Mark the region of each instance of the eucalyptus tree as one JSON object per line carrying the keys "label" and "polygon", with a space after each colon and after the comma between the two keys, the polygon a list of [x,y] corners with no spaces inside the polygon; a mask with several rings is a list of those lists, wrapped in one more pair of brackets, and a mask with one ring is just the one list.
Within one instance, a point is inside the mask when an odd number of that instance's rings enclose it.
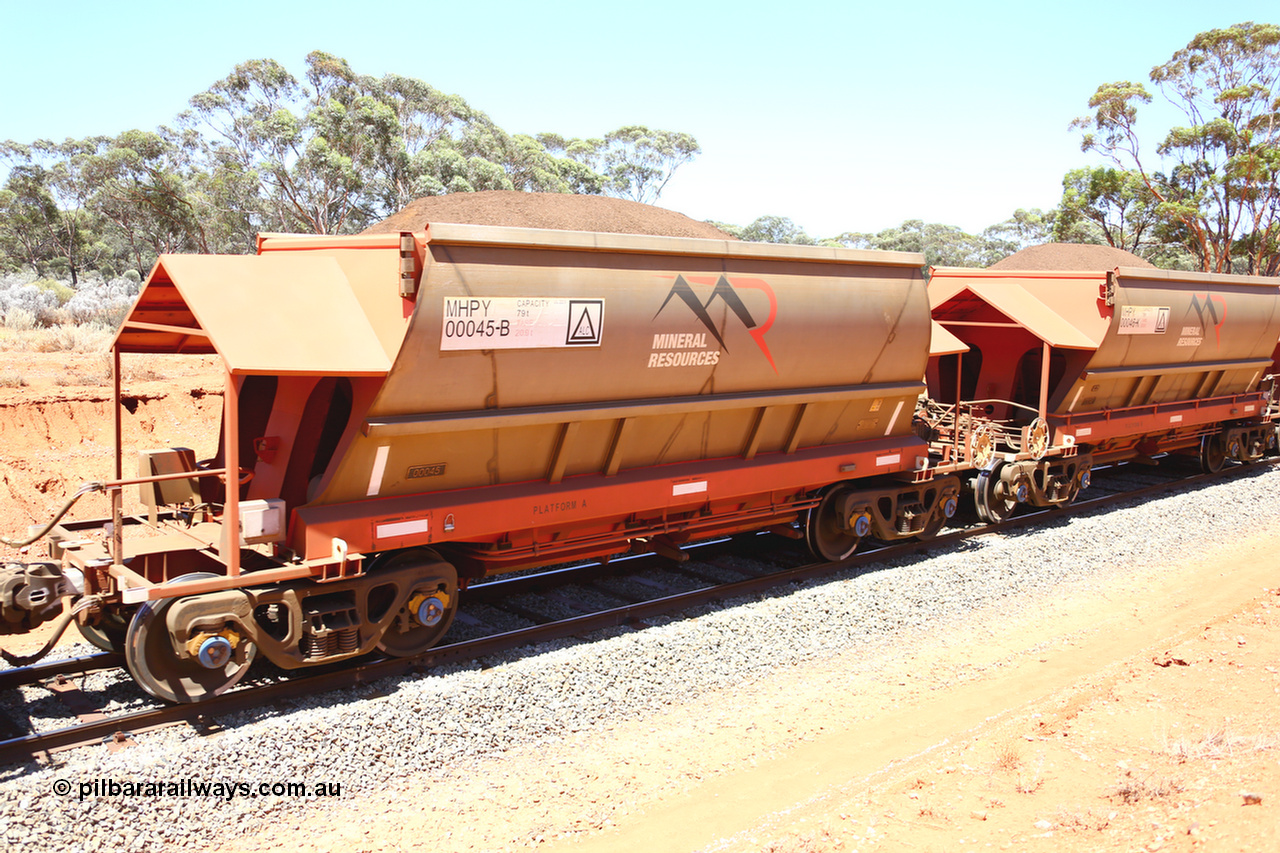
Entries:
{"label": "eucalyptus tree", "polygon": [[650,129],[639,124],[622,127],[607,134],[598,152],[600,170],[606,178],[606,190],[609,194],[645,203],[655,203],[678,168],[693,159],[701,150],[695,138],[688,133]]}
{"label": "eucalyptus tree", "polygon": [[1063,177],[1063,194],[1053,229],[1054,239],[1060,242],[1104,242],[1113,247],[1138,254],[1156,242],[1155,231],[1158,221],[1155,208],[1158,203],[1139,172],[1099,166],[1074,169]]}
{"label": "eucalyptus tree", "polygon": [[907,220],[900,225],[874,233],[845,232],[835,239],[839,244],[847,247],[924,253],[928,266],[981,267],[993,262],[987,243],[982,237],[965,232],[959,227],[935,223],[926,223],[922,220]]}
{"label": "eucalyptus tree", "polygon": [[442,92],[420,80],[389,73],[379,81],[370,81],[370,90],[394,116],[397,131],[382,146],[374,150],[374,176],[371,190],[376,197],[379,211],[385,213],[399,210],[415,198],[447,192],[446,182],[466,168],[458,165],[453,157],[454,140],[470,122],[488,120],[473,110],[462,97]]}
{"label": "eucalyptus tree", "polygon": [[1027,209],[1018,208],[1009,219],[984,229],[980,236],[982,247],[980,253],[982,266],[987,266],[1030,246],[1046,243],[1053,239],[1054,225],[1059,212],[1055,209],[1047,212],[1037,208]]}
{"label": "eucalyptus tree", "polygon": [[317,50],[308,55],[300,79],[272,59],[248,60],[192,99],[175,126],[74,140],[0,143],[0,157],[11,165],[0,195],[0,268],[29,267],[41,274],[67,274],[75,281],[87,265],[109,274],[131,265],[143,275],[158,254],[169,252],[252,252],[259,231],[296,231],[325,234],[351,233],[392,213],[420,196],[491,189],[629,195],[640,200],[655,200],[678,167],[697,153],[697,143],[688,135],[630,126],[597,139],[567,141],[553,134],[511,135],[461,97],[442,92],[420,80],[395,74],[376,77],[356,73],[344,59]]}
{"label": "eucalyptus tree", "polygon": [[599,138],[567,138],[551,133],[538,134],[537,140],[552,154],[562,155],[565,160],[579,164],[583,168],[565,176],[573,183],[572,191],[598,193],[652,204],[656,202],[678,168],[693,159],[701,150],[694,136],[682,132],[655,130],[639,125],[628,125],[610,132]]}
{"label": "eucalyptus tree", "polygon": [[5,225],[8,230],[25,229],[29,232],[22,242],[31,247],[40,246],[33,264],[44,271],[68,276],[74,286],[84,270],[100,265],[110,254],[110,248],[102,238],[99,222],[89,204],[95,190],[92,158],[103,137],[91,137],[83,140],[69,139],[62,143],[39,139],[29,145],[8,141],[0,145],[0,155],[12,164],[10,173],[11,191],[17,190],[18,208],[6,208],[20,214],[18,219]]}
{"label": "eucalyptus tree", "polygon": [[189,159],[189,149],[174,132],[162,128],[156,132],[129,130],[113,138],[99,138],[94,150],[85,154],[86,177],[94,189],[89,201],[90,208],[103,220],[112,224],[115,237],[123,241],[135,268],[143,275],[159,254],[187,251],[207,253],[218,247],[210,240],[210,233],[217,233],[218,212],[212,209],[199,191]]}
{"label": "eucalyptus tree", "polygon": [[257,212],[262,229],[330,234],[359,229],[375,215],[367,189],[380,146],[385,148],[399,123],[394,111],[371,95],[372,80],[357,76],[345,61],[319,51],[307,55],[307,87],[273,59],[253,60],[237,65],[231,74],[191,100],[191,110],[182,117],[183,124],[212,133],[205,155],[210,164],[233,168],[240,176],[256,176],[259,183]]}
{"label": "eucalyptus tree", "polygon": [[1155,201],[1154,210],[1167,232],[1197,256],[1201,270],[1219,272],[1239,271],[1272,274],[1280,272],[1280,67],[1280,26],[1247,22],[1198,34],[1167,62],[1152,69],[1149,80],[1180,110],[1187,123],[1171,128],[1150,157],[1137,128],[1139,106],[1153,101],[1144,84],[1124,81],[1101,85],[1088,102],[1093,113],[1072,123],[1083,132],[1082,150],[1098,152],[1122,168],[1134,170]]}
{"label": "eucalyptus tree", "polygon": [[230,75],[194,98],[182,121],[185,128],[208,135],[205,149],[206,171],[230,179],[220,185],[232,195],[257,187],[254,200],[242,199],[264,230],[296,230],[317,233],[343,233],[357,230],[422,196],[494,189],[569,192],[600,185],[603,181],[569,157],[555,157],[537,137],[511,135],[459,96],[444,93],[420,80],[393,74],[379,78],[355,73],[345,60],[319,51],[308,54],[305,80],[298,80],[273,59],[240,63]]}
{"label": "eucalyptus tree", "polygon": [[47,185],[47,173],[39,164],[25,163],[12,167],[0,192],[0,269],[13,272],[25,267],[39,276],[47,270],[59,227],[60,213]]}
{"label": "eucalyptus tree", "polygon": [[816,245],[817,241],[811,237],[788,217],[773,215],[765,215],[759,217],[747,226],[739,226],[727,223],[713,221],[708,223],[737,239],[745,241],[803,245]]}

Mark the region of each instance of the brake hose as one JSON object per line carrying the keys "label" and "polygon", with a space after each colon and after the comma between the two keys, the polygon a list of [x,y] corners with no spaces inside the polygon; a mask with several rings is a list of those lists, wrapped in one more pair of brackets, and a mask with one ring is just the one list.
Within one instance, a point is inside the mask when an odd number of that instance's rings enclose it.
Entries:
{"label": "brake hose", "polygon": [[80,488],[62,507],[48,523],[35,534],[25,539],[11,539],[7,537],[0,536],[0,543],[15,548],[25,547],[37,541],[48,533],[66,514],[83,495],[93,492],[106,490],[104,484],[100,482],[89,482],[83,484]]}
{"label": "brake hose", "polygon": [[77,602],[75,606],[65,611],[54,625],[50,634],[43,647],[33,654],[22,656],[13,654],[0,648],[0,655],[9,665],[14,667],[27,666],[38,661],[47,655],[57,643],[67,628],[80,612],[101,603],[101,596],[94,595],[84,597]]}

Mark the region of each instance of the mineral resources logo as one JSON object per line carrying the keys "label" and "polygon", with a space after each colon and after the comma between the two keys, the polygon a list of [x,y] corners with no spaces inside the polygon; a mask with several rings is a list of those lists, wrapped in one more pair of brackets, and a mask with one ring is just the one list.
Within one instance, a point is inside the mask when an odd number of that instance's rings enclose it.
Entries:
{"label": "mineral resources logo", "polygon": [[1207,292],[1202,296],[1198,294],[1192,294],[1190,310],[1194,310],[1200,319],[1202,327],[1213,326],[1217,345],[1221,346],[1221,328],[1225,321],[1227,311],[1224,297]]}
{"label": "mineral resources logo", "polygon": [[[678,334],[655,334],[648,367],[672,367],[714,365],[719,362],[721,353],[727,354],[730,350],[710,314],[710,309],[718,298],[743,325],[777,374],[777,368],[764,337],[776,320],[777,308],[776,296],[766,281],[752,278],[736,278],[732,280],[722,275],[717,278],[698,276],[678,276],[664,301],[654,316],[655,321],[675,298],[683,302],[706,329],[708,333]],[[744,303],[737,288],[755,289],[764,292],[769,301],[769,315],[763,323],[758,323]],[[715,285],[705,303],[694,290],[692,284]],[[720,348],[711,351],[707,340],[709,334]]]}

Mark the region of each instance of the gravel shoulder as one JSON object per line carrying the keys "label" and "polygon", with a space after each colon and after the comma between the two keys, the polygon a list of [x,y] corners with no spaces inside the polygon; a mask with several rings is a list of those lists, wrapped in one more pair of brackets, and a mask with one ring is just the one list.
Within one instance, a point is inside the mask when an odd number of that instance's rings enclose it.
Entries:
{"label": "gravel shoulder", "polygon": [[1068,584],[1044,592],[1014,617],[1006,606],[986,608],[919,642],[903,637],[909,653],[872,663],[857,649],[779,670],[763,681],[719,689],[645,717],[514,750],[454,772],[426,771],[391,788],[221,846],[226,852],[269,849],[610,850],[796,850],[1019,848],[1054,850],[1272,850],[1280,839],[1280,733],[1272,713],[1280,687],[1280,584],[1275,553],[1278,527],[1112,575],[1105,589]]}

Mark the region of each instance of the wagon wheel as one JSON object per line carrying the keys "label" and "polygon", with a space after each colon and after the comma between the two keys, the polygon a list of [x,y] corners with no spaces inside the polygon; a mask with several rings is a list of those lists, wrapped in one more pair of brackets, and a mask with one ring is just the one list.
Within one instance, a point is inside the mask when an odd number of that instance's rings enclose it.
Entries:
{"label": "wagon wheel", "polygon": [[1199,454],[1199,459],[1201,470],[1206,473],[1218,473],[1224,466],[1226,459],[1226,453],[1220,435],[1207,435],[1202,438]]}
{"label": "wagon wheel", "polygon": [[416,563],[423,565],[423,576],[414,586],[401,610],[394,618],[378,644],[380,650],[397,657],[413,657],[423,653],[438,643],[446,634],[457,611],[458,599],[456,569],[441,560],[435,552],[423,549],[416,549],[396,553],[376,561],[369,571],[373,574],[380,567],[390,568]]}
{"label": "wagon wheel", "polygon": [[[219,695],[234,685],[244,676],[256,655],[256,647],[246,640],[240,640],[240,648],[232,651],[225,640],[214,636],[201,654],[206,663],[199,658],[183,659],[174,650],[165,615],[175,598],[144,602],[138,609],[129,625],[124,651],[127,667],[137,683],[149,694],[161,700],[176,703],[194,703]],[[184,575],[169,581],[166,585],[217,578],[214,574],[201,572]]]}
{"label": "wagon wheel", "polygon": [[954,516],[959,507],[959,495],[944,495],[938,502],[934,509],[933,515],[923,529],[915,537],[921,541],[929,541],[935,538],[950,518]]}
{"label": "wagon wheel", "polygon": [[994,435],[989,425],[983,424],[975,429],[969,439],[969,459],[975,467],[982,468],[989,464],[994,455],[996,447]]}
{"label": "wagon wheel", "polygon": [[1090,486],[1091,482],[1091,467],[1081,466],[1077,471],[1074,476],[1068,492],[1068,496],[1066,500],[1060,503],[1051,504],[1049,509],[1058,510],[1063,509],[1076,501],[1080,492]]}
{"label": "wagon wheel", "polygon": [[864,516],[858,519],[855,529],[861,528],[863,532],[859,533],[845,529],[837,505],[844,491],[836,487],[827,491],[817,505],[808,510],[805,523],[806,540],[810,550],[816,557],[832,562],[837,562],[848,558],[855,550],[862,536],[870,532],[870,520]]}
{"label": "wagon wheel", "polygon": [[975,498],[978,515],[981,520],[990,523],[1001,523],[1013,515],[1019,502],[1007,485],[1001,481],[1000,472],[1004,463],[998,462],[990,468],[981,471],[975,481]]}
{"label": "wagon wheel", "polygon": [[120,653],[124,650],[132,613],[112,608],[103,611],[97,624],[83,624],[77,621],[76,626],[82,636],[90,643],[103,651]]}

